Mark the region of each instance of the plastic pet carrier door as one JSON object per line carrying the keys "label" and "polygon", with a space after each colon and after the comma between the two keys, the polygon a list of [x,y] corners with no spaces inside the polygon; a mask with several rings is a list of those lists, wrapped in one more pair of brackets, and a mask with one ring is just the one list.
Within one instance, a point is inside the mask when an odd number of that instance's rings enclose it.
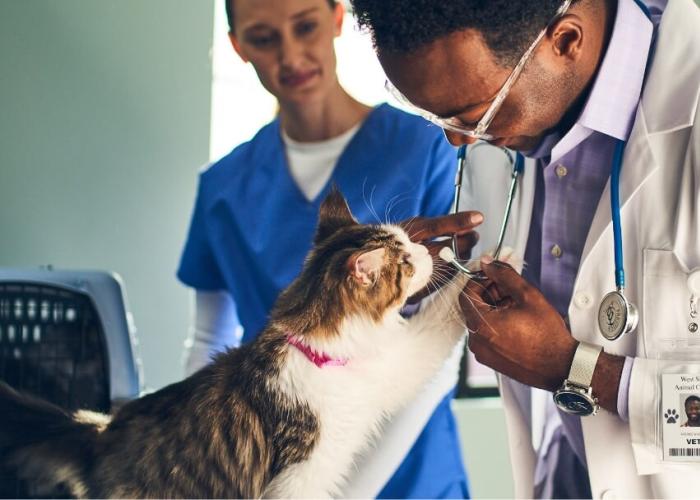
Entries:
{"label": "plastic pet carrier door", "polygon": [[[68,410],[87,409],[108,413],[116,403],[138,397],[140,389],[140,366],[135,355],[135,332],[120,279],[113,274],[96,271],[56,271],[48,269],[32,270],[0,268],[0,379],[17,389],[46,399]],[[7,498],[27,497],[31,492],[8,471],[0,469],[0,497]]]}

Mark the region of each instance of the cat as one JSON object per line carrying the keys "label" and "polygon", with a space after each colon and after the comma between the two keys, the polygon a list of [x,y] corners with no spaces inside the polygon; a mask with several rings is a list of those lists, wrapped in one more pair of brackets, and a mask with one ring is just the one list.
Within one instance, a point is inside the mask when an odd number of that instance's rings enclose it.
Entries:
{"label": "cat", "polygon": [[361,225],[355,220],[339,190],[333,189],[321,206],[314,244],[299,276],[280,295],[272,311],[268,325],[255,341],[217,356],[213,363],[186,379],[126,404],[111,417],[84,411],[71,413],[0,384],[0,455],[38,486],[37,493],[61,482],[73,496],[93,498],[122,497],[198,498],[319,497],[337,496],[357,454],[365,450],[380,431],[382,422],[404,406],[437,371],[466,332],[457,299],[467,280],[462,274],[422,302],[418,313],[406,319],[400,313],[408,298],[430,283],[435,264],[425,246],[411,242],[403,229],[393,225]]}

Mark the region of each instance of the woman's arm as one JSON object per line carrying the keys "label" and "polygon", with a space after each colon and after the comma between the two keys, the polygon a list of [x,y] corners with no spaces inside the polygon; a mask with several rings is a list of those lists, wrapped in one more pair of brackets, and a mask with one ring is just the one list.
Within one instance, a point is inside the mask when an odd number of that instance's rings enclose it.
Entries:
{"label": "woman's arm", "polygon": [[243,331],[239,322],[234,302],[229,293],[223,290],[213,291],[194,290],[192,296],[191,316],[188,337],[185,342],[184,364],[186,377],[190,375],[209,363],[213,355],[229,347],[239,346]]}

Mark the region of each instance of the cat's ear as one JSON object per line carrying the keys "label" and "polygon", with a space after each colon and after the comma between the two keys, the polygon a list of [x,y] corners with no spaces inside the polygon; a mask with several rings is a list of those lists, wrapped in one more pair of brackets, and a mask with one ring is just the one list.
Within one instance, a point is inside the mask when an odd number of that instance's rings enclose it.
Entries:
{"label": "cat's ear", "polygon": [[320,206],[318,227],[314,241],[316,246],[341,228],[357,224],[357,220],[353,216],[345,199],[334,184],[329,193]]}
{"label": "cat's ear", "polygon": [[348,262],[351,276],[359,283],[364,286],[368,286],[375,283],[384,263],[385,252],[385,248],[382,247],[377,249],[357,254],[351,256]]}

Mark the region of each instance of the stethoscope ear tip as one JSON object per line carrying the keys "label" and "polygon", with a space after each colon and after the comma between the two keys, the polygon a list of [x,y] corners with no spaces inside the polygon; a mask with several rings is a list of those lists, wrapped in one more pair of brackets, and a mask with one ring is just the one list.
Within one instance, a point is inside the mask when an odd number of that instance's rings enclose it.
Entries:
{"label": "stethoscope ear tip", "polygon": [[453,263],[456,259],[454,251],[451,248],[447,247],[443,247],[440,251],[438,255],[441,259],[448,263]]}

